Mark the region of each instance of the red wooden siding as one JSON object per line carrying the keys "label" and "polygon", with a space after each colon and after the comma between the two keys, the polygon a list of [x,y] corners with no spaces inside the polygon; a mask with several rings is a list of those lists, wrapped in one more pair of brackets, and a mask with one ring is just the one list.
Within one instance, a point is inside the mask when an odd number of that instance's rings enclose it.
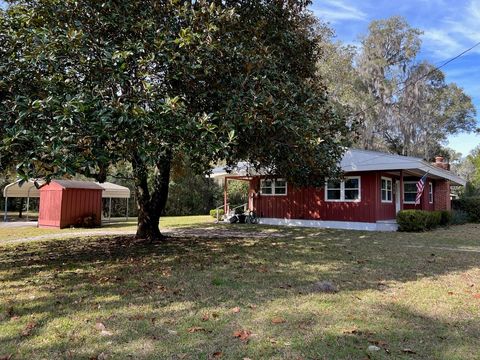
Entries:
{"label": "red wooden siding", "polygon": [[100,225],[101,221],[102,197],[102,189],[65,188],[53,182],[40,189],[40,200],[39,219],[38,221],[39,227],[47,227],[64,228],[76,224],[78,220],[88,216],[94,215],[97,220],[97,225]]}
{"label": "red wooden siding", "polygon": [[[361,200],[358,202],[335,202],[325,201],[325,188],[302,188],[294,187],[290,184],[287,185],[287,196],[276,196],[260,195],[260,178],[254,178],[251,183],[251,187],[257,194],[254,200],[254,208],[260,217],[275,218],[297,219],[320,220],[354,221],[359,222],[375,222],[377,218],[378,204],[380,197],[380,191],[379,174],[376,172],[364,172],[360,173],[349,173],[348,176],[361,176]],[[392,211],[386,205],[382,212],[386,216]],[[393,203],[393,212],[395,211]]]}
{"label": "red wooden siding", "polygon": [[62,192],[54,187],[46,186],[40,190],[40,197],[39,212],[38,225],[41,227],[51,227],[60,228],[62,195]]}
{"label": "red wooden siding", "polygon": [[78,220],[85,217],[94,215],[97,220],[101,220],[102,194],[101,190],[85,189],[65,189],[63,193],[62,210],[62,216],[61,227],[67,227],[78,222]]}
{"label": "red wooden siding", "polygon": [[[325,189],[308,187],[304,188],[295,187],[287,183],[287,195],[283,196],[260,195],[260,177],[254,177],[250,183],[250,192],[253,196],[253,208],[260,217],[271,218],[340,221],[372,222],[395,219],[396,215],[396,204],[397,196],[402,196],[403,188],[400,194],[396,194],[395,187],[396,180],[400,180],[400,176],[376,171],[370,172],[350,173],[346,176],[361,176],[361,200],[357,202],[335,202],[325,201]],[[450,203],[449,194],[450,190],[448,181],[427,178],[423,194],[419,205],[409,204],[403,204],[403,209],[415,209],[428,210],[449,209]],[[381,202],[381,177],[391,178],[392,182],[392,202]],[[429,203],[429,183],[433,183],[433,204]],[[419,177],[404,177],[404,181],[418,181]]]}
{"label": "red wooden siding", "polygon": [[[375,188],[377,192],[376,207],[376,216],[375,221],[382,220],[390,220],[396,218],[396,210],[395,206],[396,202],[395,183],[399,177],[391,174],[386,173],[376,172],[376,181]],[[381,193],[381,181],[382,177],[387,178],[392,180],[392,202],[382,202]]]}

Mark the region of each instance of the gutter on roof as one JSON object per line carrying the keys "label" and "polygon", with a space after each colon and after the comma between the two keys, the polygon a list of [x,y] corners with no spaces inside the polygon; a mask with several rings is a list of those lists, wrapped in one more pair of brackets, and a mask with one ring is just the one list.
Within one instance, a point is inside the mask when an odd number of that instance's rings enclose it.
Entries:
{"label": "gutter on roof", "polygon": [[[421,163],[428,168],[426,172],[428,172],[438,176],[440,176],[453,182],[457,185],[465,186],[467,181],[451,172],[452,171],[445,170],[426,162],[422,160]],[[426,171],[425,170],[420,168],[420,170]]]}

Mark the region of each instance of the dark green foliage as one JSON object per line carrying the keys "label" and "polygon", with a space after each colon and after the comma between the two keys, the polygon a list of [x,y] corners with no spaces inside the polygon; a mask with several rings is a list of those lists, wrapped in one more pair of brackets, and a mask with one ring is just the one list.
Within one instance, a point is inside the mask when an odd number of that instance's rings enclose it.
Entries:
{"label": "dark green foliage", "polygon": [[440,226],[447,226],[451,224],[452,222],[452,211],[442,210],[443,211],[439,211],[440,215]]}
{"label": "dark green foliage", "polygon": [[439,211],[427,211],[426,218],[426,230],[430,230],[435,228],[439,226],[441,222],[442,218],[441,212]]}
{"label": "dark green foliage", "polygon": [[218,218],[221,218],[224,214],[224,210],[222,209],[213,209],[211,210],[210,211],[210,216],[214,217],[212,218],[217,218],[217,212],[218,214]]}
{"label": "dark green foliage", "polygon": [[452,208],[457,211],[459,210],[464,212],[468,214],[468,220],[471,222],[480,222],[480,197],[467,197],[463,198],[452,200]]}
{"label": "dark green foliage", "polygon": [[450,213],[452,214],[451,224],[454,225],[460,225],[468,223],[469,219],[469,217],[468,213],[462,210],[454,210]]}
{"label": "dark green foliage", "polygon": [[12,0],[7,10],[0,10],[0,155],[0,169],[14,164],[22,178],[51,178],[79,173],[104,182],[111,166],[121,161],[131,165],[136,192],[138,215],[138,237],[156,239],[161,237],[158,227],[159,217],[165,210],[172,166],[178,157],[187,156],[197,175],[208,171],[213,163],[221,161],[231,165],[243,160],[251,162],[255,168],[268,168],[293,182],[311,185],[320,184],[325,176],[339,175],[338,162],[349,143],[352,127],[333,110],[322,79],[315,68],[322,59],[321,39],[316,21],[308,9],[309,1],[197,1],[193,2],[136,0],[102,1],[80,0]]}
{"label": "dark green foliage", "polygon": [[238,206],[248,202],[248,197],[249,183],[245,181],[228,181],[228,189],[227,194],[230,207]]}
{"label": "dark green foliage", "polygon": [[442,221],[446,221],[448,216],[441,213],[444,213],[440,211],[407,210],[401,210],[397,215],[398,230],[406,232],[417,232],[430,230],[435,228],[441,225]]}
{"label": "dark green foliage", "polygon": [[209,213],[209,209],[216,207],[223,202],[223,193],[221,188],[212,180],[200,175],[192,175],[190,176],[184,176],[174,181],[170,181],[169,197],[166,205],[165,214],[169,216],[192,215],[204,215]]}

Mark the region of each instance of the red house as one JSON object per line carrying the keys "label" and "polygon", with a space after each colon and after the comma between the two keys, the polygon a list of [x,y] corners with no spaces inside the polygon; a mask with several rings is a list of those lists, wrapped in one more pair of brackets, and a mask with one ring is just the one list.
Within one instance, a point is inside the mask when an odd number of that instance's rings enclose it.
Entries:
{"label": "red house", "polygon": [[56,228],[64,228],[75,224],[86,217],[94,217],[97,226],[101,225],[102,197],[103,188],[99,185],[91,182],[68,180],[53,180],[47,185],[43,186],[40,190],[40,202],[38,224],[39,227]]}
{"label": "red house", "polygon": [[[325,180],[325,186],[321,188],[305,187],[296,187],[280,177],[271,177],[250,172],[246,163],[242,163],[230,171],[220,168],[214,168],[211,177],[224,180],[225,196],[224,204],[225,214],[230,210],[226,194],[228,182],[234,180],[249,181],[249,197],[248,208],[255,211],[260,218],[260,223],[274,225],[289,225],[347,229],[393,231],[397,229],[395,217],[398,211],[405,209],[440,210],[450,210],[450,186],[464,186],[466,181],[449,171],[449,166],[443,162],[443,158],[437,157],[436,162],[432,164],[418,158],[390,154],[372,151],[351,149],[344,154],[340,165],[344,173],[343,181]],[[414,204],[417,192],[416,184],[424,174],[427,174],[425,187],[419,204]]]}

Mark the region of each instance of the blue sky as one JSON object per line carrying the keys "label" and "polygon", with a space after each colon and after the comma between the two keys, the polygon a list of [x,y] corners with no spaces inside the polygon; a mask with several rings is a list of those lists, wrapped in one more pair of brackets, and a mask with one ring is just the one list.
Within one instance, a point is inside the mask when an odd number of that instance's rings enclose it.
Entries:
{"label": "blue sky", "polygon": [[[420,58],[429,60],[435,64],[439,64],[455,56],[475,43],[480,41],[480,0],[404,0],[400,1],[384,0],[313,0],[312,9],[317,16],[328,22],[336,31],[338,39],[346,43],[357,44],[359,35],[366,33],[370,20],[385,18],[395,15],[400,15],[406,18],[410,25],[423,30],[423,46]],[[474,50],[448,65],[443,70],[447,76],[447,81],[455,82],[465,90],[473,99],[478,110],[477,121],[480,127],[480,46]],[[462,134],[457,136],[449,138],[449,146],[465,155],[480,143],[480,135],[470,134]],[[0,0],[0,7],[4,2]]]}
{"label": "blue sky", "polygon": [[[384,0],[313,0],[312,9],[317,16],[326,21],[335,29],[338,40],[355,45],[358,44],[358,36],[367,32],[369,21],[397,15],[405,17],[411,26],[418,28],[424,32],[422,36],[423,44],[419,59],[425,59],[437,65],[455,56],[480,41],[480,0],[404,0],[400,1]],[[480,113],[480,45],[474,50],[441,69],[447,74],[447,81],[456,83],[461,87],[473,98],[476,108]],[[480,135],[470,134],[462,134],[454,137],[450,137],[448,146],[465,155],[472,149],[480,144]],[[477,114],[477,121],[480,127],[480,114]]]}

